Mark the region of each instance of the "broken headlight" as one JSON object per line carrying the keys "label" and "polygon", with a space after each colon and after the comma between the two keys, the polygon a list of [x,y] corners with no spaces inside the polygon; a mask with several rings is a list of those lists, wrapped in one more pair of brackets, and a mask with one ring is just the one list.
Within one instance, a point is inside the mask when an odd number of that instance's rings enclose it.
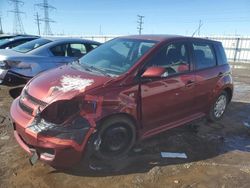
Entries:
{"label": "broken headlight", "polygon": [[47,107],[40,113],[38,112],[37,116],[35,120],[28,128],[41,135],[60,138],[63,139],[69,139],[74,140],[78,143],[81,144],[90,127],[89,121],[83,116],[85,115],[96,113],[96,108],[97,106],[96,101],[85,101],[80,97],[69,100],[65,100],[57,101],[51,104]]}
{"label": "broken headlight", "polygon": [[44,119],[49,122],[57,124],[61,124],[65,122],[73,116],[79,113],[80,110],[82,105],[81,101],[77,100],[63,100],[61,101],[57,101],[51,104],[47,107],[41,112],[40,117]]}
{"label": "broken headlight", "polygon": [[96,113],[97,106],[97,102],[93,100],[85,100],[81,98],[73,98],[75,99],[58,101],[51,104],[47,107],[41,112],[40,117],[51,123],[61,124],[65,122],[75,116],[79,114],[84,115],[91,115]]}

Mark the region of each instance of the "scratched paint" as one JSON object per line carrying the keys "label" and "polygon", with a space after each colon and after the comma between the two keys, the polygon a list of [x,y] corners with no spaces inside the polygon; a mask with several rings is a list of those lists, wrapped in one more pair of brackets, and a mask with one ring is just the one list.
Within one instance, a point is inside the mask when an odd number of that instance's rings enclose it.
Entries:
{"label": "scratched paint", "polygon": [[55,88],[57,91],[66,92],[74,90],[83,91],[85,90],[85,88],[93,84],[94,82],[94,80],[92,79],[86,79],[82,78],[79,76],[73,76],[65,75],[61,78],[60,82],[61,86],[58,86]]}

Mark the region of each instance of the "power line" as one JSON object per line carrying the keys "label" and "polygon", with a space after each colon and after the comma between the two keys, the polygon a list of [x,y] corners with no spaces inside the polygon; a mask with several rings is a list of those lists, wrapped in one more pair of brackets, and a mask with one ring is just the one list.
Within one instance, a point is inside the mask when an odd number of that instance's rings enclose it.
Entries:
{"label": "power line", "polygon": [[14,14],[13,29],[13,33],[18,34],[25,34],[24,29],[21,18],[21,14],[24,14],[24,12],[20,11],[20,6],[24,5],[24,2],[19,0],[9,0],[9,2],[13,4],[13,10],[8,11],[11,12]]}
{"label": "power line", "polygon": [[138,27],[137,27],[139,34],[140,36],[141,34],[143,29],[142,24],[144,23],[143,20],[145,17],[146,16],[138,15],[137,14],[138,19],[137,24],[138,22]]}
{"label": "power line", "polygon": [[1,15],[0,16],[0,34],[3,34],[2,22]]}
{"label": "power line", "polygon": [[49,15],[49,10],[56,9],[56,8],[50,5],[49,6],[48,0],[44,0],[42,1],[44,2],[40,3],[34,5],[37,6],[41,8],[42,10],[43,8],[44,14],[44,18],[39,20],[44,22],[44,34],[47,35],[52,35],[52,31],[50,25],[50,23],[52,23],[56,22],[52,20]]}
{"label": "power line", "polygon": [[41,19],[39,18],[38,11],[35,16],[35,20],[37,25],[38,33],[38,35],[41,35],[40,28],[40,23]]}

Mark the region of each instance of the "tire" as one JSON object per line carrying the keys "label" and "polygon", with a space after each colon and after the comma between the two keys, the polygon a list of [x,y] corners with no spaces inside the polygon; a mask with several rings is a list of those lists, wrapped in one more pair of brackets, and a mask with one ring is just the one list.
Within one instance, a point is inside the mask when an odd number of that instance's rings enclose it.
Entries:
{"label": "tire", "polygon": [[228,95],[226,91],[223,91],[218,97],[212,106],[210,110],[208,118],[211,122],[215,122],[221,120],[226,110],[228,102]]}
{"label": "tire", "polygon": [[120,116],[115,116],[110,118],[106,120],[100,124],[100,128],[95,136],[93,144],[94,144],[94,154],[97,158],[105,160],[109,160],[120,159],[126,156],[127,154],[133,146],[136,140],[136,131],[134,123],[129,119],[123,116],[118,115]]}

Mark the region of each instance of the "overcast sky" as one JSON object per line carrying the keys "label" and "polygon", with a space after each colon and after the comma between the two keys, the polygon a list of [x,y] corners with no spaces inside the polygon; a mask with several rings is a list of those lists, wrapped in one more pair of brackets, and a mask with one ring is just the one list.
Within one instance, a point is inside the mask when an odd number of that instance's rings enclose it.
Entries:
{"label": "overcast sky", "polygon": [[[201,35],[231,35],[235,34],[242,35],[250,35],[250,0],[69,0],[48,0],[50,4],[57,9],[50,12],[51,18],[57,22],[51,24],[51,29],[54,34],[89,35],[96,35],[100,34],[107,35],[116,35],[137,34],[137,14],[145,16],[142,33],[149,34],[171,34],[192,35],[198,26],[200,19],[202,22]],[[41,9],[33,5],[42,2],[42,0],[23,0],[25,4],[19,9],[26,13],[21,16],[24,27],[26,33],[33,34],[37,34],[37,27],[34,18],[35,13],[38,12],[41,17],[43,17],[43,13]],[[13,14],[7,11],[13,9],[13,5],[6,0],[0,0],[0,13],[2,20],[3,30],[6,32],[13,32]],[[43,23],[41,29],[43,33]]]}

